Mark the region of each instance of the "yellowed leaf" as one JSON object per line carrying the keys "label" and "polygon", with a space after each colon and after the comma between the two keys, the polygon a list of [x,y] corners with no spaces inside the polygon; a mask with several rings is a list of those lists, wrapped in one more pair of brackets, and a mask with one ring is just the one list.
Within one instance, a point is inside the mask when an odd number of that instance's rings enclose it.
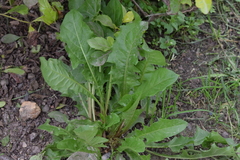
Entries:
{"label": "yellowed leaf", "polygon": [[122,22],[124,23],[127,23],[133,21],[134,17],[134,15],[132,11],[130,11],[128,12],[124,15]]}
{"label": "yellowed leaf", "polygon": [[195,0],[196,2],[196,6],[200,9],[202,13],[207,14],[208,14],[212,6],[212,0]]}

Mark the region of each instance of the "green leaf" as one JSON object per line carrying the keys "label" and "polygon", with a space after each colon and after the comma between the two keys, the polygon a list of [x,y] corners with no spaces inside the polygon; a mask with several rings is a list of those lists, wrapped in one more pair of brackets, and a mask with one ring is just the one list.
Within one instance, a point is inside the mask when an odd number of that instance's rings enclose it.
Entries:
{"label": "green leaf", "polygon": [[58,16],[57,10],[56,12],[49,3],[48,0],[40,0],[38,1],[39,3],[39,8],[43,15],[40,17],[34,20],[35,21],[42,21],[48,25],[52,24],[53,23],[57,20]]}
{"label": "green leaf", "polygon": [[80,5],[81,7],[85,1],[86,0],[69,0],[68,3],[69,10],[75,9],[79,9]]}
{"label": "green leaf", "polygon": [[164,57],[160,51],[150,49],[146,43],[145,40],[142,46],[142,50],[140,50],[141,55],[144,57],[145,57],[145,59],[139,62],[138,61],[137,67],[140,71],[140,80],[138,81],[142,82],[144,79],[144,75],[147,73],[155,71],[155,67],[152,65],[158,65],[162,66],[166,65],[165,57]]}
{"label": "green leaf", "polygon": [[91,155],[91,153],[81,152],[77,152],[73,153],[70,157],[69,156],[67,160],[97,160],[97,154],[96,153],[92,153]]}
{"label": "green leaf", "polygon": [[179,119],[167,120],[169,119],[160,119],[159,121],[154,123],[150,126],[143,126],[145,127],[141,130],[137,130],[133,131],[136,133],[134,135],[139,138],[143,139],[145,138],[147,142],[147,143],[160,141],[164,139],[175,135],[181,132],[186,128],[187,124],[188,123],[184,121]]}
{"label": "green leaf", "polygon": [[148,155],[141,155],[138,153],[128,149],[124,151],[126,152],[126,153],[131,160],[150,160],[151,156],[150,158],[150,154]]}
{"label": "green leaf", "polygon": [[141,139],[134,137],[130,137],[128,138],[124,138],[126,139],[122,141],[120,147],[117,148],[117,150],[121,152],[127,149],[129,149],[135,152],[144,152],[145,150],[145,145],[142,139]]}
{"label": "green leaf", "polygon": [[190,154],[185,149],[181,154],[175,155],[169,155],[161,154],[147,150],[147,152],[148,152],[155,155],[162,157],[177,159],[199,159],[211,157],[220,156],[232,156],[236,157],[236,154],[233,146],[226,147],[220,148],[213,144],[209,150],[203,150],[199,151],[198,149],[195,153],[192,149]]}
{"label": "green leaf", "polygon": [[50,125],[49,124],[50,120],[48,118],[45,123],[39,126],[38,129],[44,130],[49,132],[50,133],[51,133],[57,136],[63,135],[66,136],[69,134],[66,130],[59,127],[54,126]]}
{"label": "green leaf", "polygon": [[138,60],[138,46],[141,42],[141,40],[143,33],[147,28],[148,23],[144,22],[138,21],[135,20],[135,21],[124,26],[121,26],[120,32],[116,39],[116,40],[112,48],[112,51],[109,56],[107,61],[114,64],[113,68],[110,73],[113,77],[113,84],[118,84],[119,88],[121,88],[121,94],[123,95],[127,94],[130,90],[132,88],[135,86],[139,85],[138,78],[137,74],[134,74],[140,71],[138,69],[135,65],[137,64]]}
{"label": "green leaf", "polygon": [[190,0],[181,0],[181,4],[188,4],[191,8],[192,4],[192,1]]}
{"label": "green leaf", "polygon": [[93,38],[93,33],[88,26],[83,20],[82,16],[79,12],[75,10],[71,10],[71,11],[67,13],[62,23],[60,30],[60,34],[61,40],[67,44],[66,49],[71,60],[71,64],[73,68],[76,68],[79,64],[83,64],[88,63],[89,54],[87,53],[90,51],[90,47],[87,42],[87,40]]}
{"label": "green leaf", "polygon": [[6,102],[4,101],[0,101],[0,108],[4,107],[6,104]]}
{"label": "green leaf", "polygon": [[145,40],[142,46],[142,50],[143,49],[141,52],[142,55],[143,53],[143,56],[148,60],[146,61],[150,64],[163,66],[166,65],[166,61],[165,58],[161,52],[162,51],[154,50],[148,47],[147,42],[146,44]]}
{"label": "green leaf", "polygon": [[212,6],[212,0],[195,0],[196,4],[196,6],[200,9],[202,13],[207,14],[208,14]]}
{"label": "green leaf", "polygon": [[54,118],[56,121],[61,122],[68,122],[68,116],[67,115],[62,113],[58,111],[53,111],[51,112],[47,115],[51,118]]}
{"label": "green leaf", "polygon": [[25,73],[25,71],[19,68],[10,68],[6,69],[2,72],[9,73],[14,73],[20,75],[24,75]]}
{"label": "green leaf", "polygon": [[104,143],[108,142],[108,139],[102,137],[96,136],[98,137],[94,137],[90,142],[88,142],[89,147],[90,146],[99,148],[97,147],[108,147],[102,143]]}
{"label": "green leaf", "polygon": [[87,23],[87,24],[92,31],[93,31],[96,36],[100,37],[104,37],[104,32],[102,27],[99,23],[90,21],[88,22]]}
{"label": "green leaf", "polygon": [[117,26],[113,23],[111,18],[107,15],[99,15],[94,19],[97,21],[98,21],[104,26],[111,27],[109,28],[115,29],[116,27]]}
{"label": "green leaf", "polygon": [[58,12],[59,11],[64,11],[64,9],[60,2],[52,2],[52,7],[56,8]]}
{"label": "green leaf", "polygon": [[140,114],[144,111],[140,109],[136,109],[138,104],[136,104],[140,101],[136,100],[136,101],[132,106],[131,108],[126,111],[122,113],[121,117],[124,121],[125,127],[124,125],[123,132],[125,132],[135,125],[138,121],[137,121],[140,115]]}
{"label": "green leaf", "polygon": [[[239,146],[236,152],[237,153],[239,153],[237,155],[239,159],[240,157],[240,153],[239,155],[240,151],[240,147]],[[239,0],[239,2],[240,2],[240,1]]]}
{"label": "green leaf", "polygon": [[80,126],[74,130],[74,132],[78,137],[79,138],[85,140],[86,142],[90,142],[94,137],[97,133],[98,131],[98,127],[93,125],[84,125]]}
{"label": "green leaf", "polygon": [[182,137],[174,137],[170,142],[164,143],[148,143],[146,146],[146,148],[169,148],[174,152],[178,153],[182,149],[189,144],[191,144],[193,142],[193,138],[189,137],[184,137],[180,136]]}
{"label": "green leaf", "polygon": [[136,89],[136,92],[142,93],[141,99],[143,99],[147,97],[153,96],[159,92],[165,90],[165,89],[176,81],[178,77],[179,76],[172,71],[164,68],[160,68],[152,72],[148,73],[147,72],[144,76],[144,80],[142,84]]}
{"label": "green leaf", "polygon": [[74,95],[79,95],[77,94],[82,93],[94,99],[99,103],[98,101],[91,92],[89,92],[87,88],[76,80],[71,73],[71,70],[67,70],[66,68],[69,67],[62,62],[62,61],[54,59],[49,59],[48,61],[43,57],[40,58],[41,64],[41,68],[42,74],[45,80],[51,88],[55,90],[60,91],[63,95],[71,97]]}
{"label": "green leaf", "polygon": [[98,14],[100,10],[101,4],[101,0],[85,0],[85,1],[78,9],[78,11],[82,13],[85,16],[90,18],[91,19],[98,15]]}
{"label": "green leaf", "polygon": [[[87,40],[93,37],[94,35],[93,33],[88,26],[83,20],[82,14],[75,10],[70,10],[72,11],[68,12],[64,19],[60,29],[60,36],[62,41],[66,43],[66,49],[70,58],[73,70],[74,69],[76,68],[81,64],[85,65],[81,68],[82,73],[87,80],[88,82],[93,84],[93,86],[97,86],[96,89],[96,94],[101,97],[103,93],[102,89],[99,84],[102,80],[103,74],[99,72],[98,68],[95,67],[90,64],[90,59],[91,55],[94,51],[95,50],[91,49],[87,42]],[[98,100],[92,96],[91,97],[98,103],[101,108],[103,108],[102,104],[100,104]],[[89,94],[88,95],[90,98]]]}
{"label": "green leaf", "polygon": [[84,143],[80,141],[75,139],[69,138],[70,139],[65,139],[57,143],[57,148],[63,150],[69,150],[73,152],[81,151],[85,152],[89,152],[88,151],[85,144]]}
{"label": "green leaf", "polygon": [[108,42],[105,38],[101,37],[94,37],[96,38],[92,38],[88,40],[87,41],[90,47],[96,49],[96,50],[100,50],[104,52],[105,52],[111,49],[112,45],[109,43]]}
{"label": "green leaf", "polygon": [[105,128],[108,128],[120,122],[120,119],[118,115],[114,113],[112,113],[106,117],[106,124]]}
{"label": "green leaf", "polygon": [[43,157],[45,152],[42,152],[38,154],[31,157],[30,160],[43,160]]}
{"label": "green leaf", "polygon": [[17,5],[19,6],[14,7],[5,13],[11,13],[16,12],[21,14],[24,15],[28,14],[28,7],[26,5],[20,4],[22,5]]}
{"label": "green leaf", "polygon": [[89,61],[91,65],[96,66],[100,66],[104,65],[107,60],[108,56],[108,54],[104,52],[100,51],[96,51],[92,53],[91,56],[90,60]]}
{"label": "green leaf", "polygon": [[197,128],[194,138],[194,145],[199,145],[203,143],[206,138],[207,137],[211,134],[210,133],[201,129],[202,128],[197,127]]}
{"label": "green leaf", "polygon": [[6,136],[0,141],[2,146],[7,146],[8,142],[9,144],[10,139],[9,135],[7,136]]}
{"label": "green leaf", "polygon": [[103,9],[103,13],[107,15],[111,18],[113,22],[116,26],[120,26],[122,22],[123,15],[122,10],[122,6],[119,0],[110,0],[106,7]]}
{"label": "green leaf", "polygon": [[172,13],[174,14],[180,11],[180,0],[171,0],[170,3],[171,14]]}
{"label": "green leaf", "polygon": [[1,38],[1,41],[4,43],[10,43],[14,42],[19,39],[22,38],[13,34],[7,34],[5,35]]}

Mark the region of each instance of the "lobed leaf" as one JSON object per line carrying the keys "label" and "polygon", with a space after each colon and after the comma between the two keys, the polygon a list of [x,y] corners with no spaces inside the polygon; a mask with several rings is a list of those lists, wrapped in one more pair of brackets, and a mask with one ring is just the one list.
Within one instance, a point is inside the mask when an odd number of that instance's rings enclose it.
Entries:
{"label": "lobed leaf", "polygon": [[57,148],[61,150],[70,150],[72,152],[82,151],[83,152],[88,152],[88,151],[85,144],[81,141],[71,138],[67,138],[69,139],[65,139],[57,143]]}
{"label": "lobed leaf", "polygon": [[115,124],[119,123],[120,121],[120,119],[118,115],[114,113],[112,113],[106,117],[106,126],[104,127],[108,128],[114,125]]}
{"label": "lobed leaf", "polygon": [[125,152],[131,160],[150,160],[151,156],[150,158],[150,155],[141,155],[138,153],[128,149],[126,150],[125,151]]}
{"label": "lobed leaf", "polygon": [[199,159],[211,157],[220,156],[230,156],[237,157],[237,156],[234,150],[234,147],[232,146],[220,148],[218,147],[214,144],[212,144],[211,148],[208,150],[203,150],[194,152],[195,151],[191,150],[192,152],[190,153],[188,153],[185,149],[181,154],[175,155],[171,155],[161,154],[147,150],[147,152],[148,152],[155,155],[162,157],[177,159]]}
{"label": "lobed leaf", "polygon": [[53,135],[60,136],[60,135],[67,136],[69,134],[66,130],[59,127],[53,126],[49,124],[50,120],[48,118],[45,123],[39,126],[38,129],[44,130],[49,132],[53,134]]}
{"label": "lobed leaf", "polygon": [[164,68],[160,68],[152,72],[146,73],[144,76],[144,80],[142,84],[138,87],[137,86],[136,92],[142,92],[141,99],[143,99],[147,97],[153,96],[159,92],[165,90],[165,89],[176,81],[178,77],[179,76],[172,71]]}
{"label": "lobed leaf", "polygon": [[97,99],[89,92],[87,88],[75,79],[71,73],[73,71],[69,70],[68,66],[63,63],[62,61],[54,59],[49,59],[48,61],[43,57],[40,58],[41,64],[41,68],[42,74],[45,80],[51,88],[55,90],[60,91],[63,95],[71,97],[77,95],[79,94],[77,93],[82,93],[92,98],[97,102],[99,103]]}
{"label": "lobed leaf", "polygon": [[78,137],[79,138],[85,140],[86,142],[90,142],[96,135],[98,131],[98,127],[93,125],[83,125],[81,126],[80,126],[74,130],[74,132]]}
{"label": "lobed leaf", "polygon": [[175,119],[171,120],[165,119],[160,119],[159,121],[154,123],[150,126],[143,126],[145,127],[141,130],[135,130],[135,136],[142,139],[146,138],[147,143],[153,142],[157,142],[169,137],[173,136],[179,133],[185,129],[188,123],[180,119]]}
{"label": "lobed leaf", "polygon": [[112,52],[109,56],[107,61],[114,64],[113,68],[110,73],[113,77],[113,84],[118,84],[121,89],[121,94],[123,95],[127,94],[130,90],[130,88],[132,88],[135,86],[139,85],[138,78],[139,76],[135,73],[139,72],[138,67],[137,69],[136,65],[138,62],[138,46],[141,42],[141,40],[143,33],[146,29],[148,24],[146,22],[136,21],[135,19],[135,21],[124,26],[121,26],[121,30],[117,37],[115,42],[112,48]]}
{"label": "lobed leaf", "polygon": [[126,139],[122,141],[120,147],[119,146],[117,150],[121,152],[127,149],[129,149],[135,152],[144,152],[145,150],[145,145],[142,139],[141,139],[134,137],[130,137],[128,138],[124,138]]}
{"label": "lobed leaf", "polygon": [[[70,10],[72,11],[68,12],[64,19],[60,29],[60,34],[61,40],[67,44],[66,49],[71,60],[72,68],[74,69],[81,64],[85,65],[84,66],[83,72],[82,72],[88,81],[89,82],[93,82],[94,86],[98,87],[98,82],[99,84],[102,75],[96,74],[100,72],[98,72],[98,68],[94,68],[90,63],[90,58],[92,53],[94,53],[94,50],[89,47],[87,40],[92,39],[94,35],[93,33],[88,26],[83,20],[83,16],[79,12],[75,10]],[[102,94],[99,87],[98,89],[98,95]]]}

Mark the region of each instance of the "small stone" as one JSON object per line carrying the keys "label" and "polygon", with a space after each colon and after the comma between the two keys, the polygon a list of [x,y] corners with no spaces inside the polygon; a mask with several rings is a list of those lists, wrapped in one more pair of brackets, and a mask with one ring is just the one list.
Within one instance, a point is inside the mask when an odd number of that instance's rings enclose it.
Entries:
{"label": "small stone", "polygon": [[41,111],[40,107],[34,102],[28,101],[24,101],[21,106],[20,111],[19,109],[20,118],[25,121],[25,120],[29,119],[33,119],[37,118]]}
{"label": "small stone", "polygon": [[42,109],[43,112],[48,112],[49,110],[49,106],[47,105],[45,105]]}
{"label": "small stone", "polygon": [[35,154],[40,153],[41,150],[40,149],[38,146],[33,146],[32,149],[32,154]]}
{"label": "small stone", "polygon": [[10,118],[8,113],[4,112],[2,115],[2,118],[5,125],[8,125],[9,121],[10,123]]}
{"label": "small stone", "polygon": [[2,79],[0,82],[1,86],[5,86],[9,84],[9,81],[6,79]]}
{"label": "small stone", "polygon": [[5,155],[1,155],[0,158],[0,160],[14,160],[12,158]]}
{"label": "small stone", "polygon": [[30,134],[29,137],[30,141],[33,141],[35,139],[37,139],[35,138],[39,135],[38,134],[34,132]]}
{"label": "small stone", "polygon": [[23,148],[27,147],[27,146],[26,142],[23,142],[22,145]]}
{"label": "small stone", "polygon": [[223,137],[225,138],[229,138],[229,135],[225,130],[222,134]]}
{"label": "small stone", "polygon": [[36,77],[35,76],[33,73],[29,73],[27,77],[28,79],[32,79]]}
{"label": "small stone", "polygon": [[[4,122],[0,121],[0,127],[3,127],[3,123]],[[1,135],[1,134],[0,133],[0,135]]]}

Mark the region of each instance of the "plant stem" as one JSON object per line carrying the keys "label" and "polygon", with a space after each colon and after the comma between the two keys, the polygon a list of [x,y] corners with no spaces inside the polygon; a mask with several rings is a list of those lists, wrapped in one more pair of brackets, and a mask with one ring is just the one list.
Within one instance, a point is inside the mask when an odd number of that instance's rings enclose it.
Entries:
{"label": "plant stem", "polygon": [[[88,102],[88,116],[91,120],[92,118],[92,109],[91,104],[92,106],[91,99],[89,96],[87,100]],[[88,90],[91,91],[91,86],[89,82],[88,85]]]}
{"label": "plant stem", "polygon": [[[93,121],[96,121],[95,112],[95,108],[94,110],[95,103],[94,99],[91,98],[91,104],[92,110],[91,108],[92,111]],[[95,95],[95,88],[96,87],[92,86],[92,94]]]}
{"label": "plant stem", "polygon": [[5,14],[0,13],[0,16],[4,16],[11,19],[21,22],[29,24],[30,22],[18,19]]}
{"label": "plant stem", "polygon": [[[105,107],[104,114],[107,115],[108,107],[111,94],[112,88],[112,74],[110,74],[110,76],[108,84],[108,88],[106,98]],[[112,70],[112,67],[111,68]]]}

